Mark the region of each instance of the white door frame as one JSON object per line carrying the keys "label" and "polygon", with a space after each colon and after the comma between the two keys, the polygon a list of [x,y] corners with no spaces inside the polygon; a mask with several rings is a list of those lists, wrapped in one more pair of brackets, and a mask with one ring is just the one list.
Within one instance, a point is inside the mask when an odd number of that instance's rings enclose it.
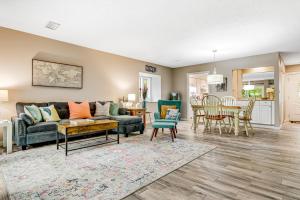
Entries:
{"label": "white door frame", "polygon": [[289,111],[289,110],[287,106],[287,91],[288,91],[286,87],[288,87],[287,80],[288,80],[288,76],[291,75],[300,75],[300,72],[288,72],[290,73],[285,73],[284,76],[284,88],[285,86],[284,91],[284,113],[283,118],[285,119],[281,121],[285,122],[289,122],[290,120],[289,115],[288,117]]}
{"label": "white door frame", "polygon": [[[191,72],[187,73],[187,91],[186,89],[187,93],[187,107],[186,112],[187,120],[189,120],[189,110],[190,102],[190,98],[189,93],[190,95],[189,86],[189,77],[190,75],[199,74],[207,75],[211,72],[209,71],[202,71],[198,72]],[[209,93],[209,89],[208,87],[208,91]]]}

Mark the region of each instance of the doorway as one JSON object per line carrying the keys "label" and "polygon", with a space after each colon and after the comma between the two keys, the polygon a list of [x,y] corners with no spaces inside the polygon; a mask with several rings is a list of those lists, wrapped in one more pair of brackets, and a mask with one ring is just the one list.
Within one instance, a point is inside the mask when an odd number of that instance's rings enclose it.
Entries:
{"label": "doorway", "polygon": [[193,115],[193,113],[190,104],[190,100],[191,98],[195,98],[201,100],[204,94],[208,94],[209,93],[209,89],[207,81],[207,77],[209,73],[210,72],[197,72],[193,73],[188,73],[187,76],[188,85],[187,83],[188,88],[187,89],[188,93],[187,98],[187,118],[188,120],[192,119]]}
{"label": "doorway", "polygon": [[300,122],[300,73],[289,73],[291,74],[287,74],[285,80],[285,105],[286,117],[285,115],[286,121],[295,122]]}

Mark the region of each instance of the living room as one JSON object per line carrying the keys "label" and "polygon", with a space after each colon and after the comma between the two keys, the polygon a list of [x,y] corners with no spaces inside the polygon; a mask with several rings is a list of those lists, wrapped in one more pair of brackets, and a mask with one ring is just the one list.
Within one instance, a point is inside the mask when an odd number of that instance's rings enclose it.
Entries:
{"label": "living room", "polygon": [[282,1],[258,0],[236,1],[232,0],[194,1],[70,1],[2,0],[0,6],[0,199],[222,199],[300,199],[299,138],[300,105],[299,101],[300,57],[298,11],[300,2],[294,0]]}

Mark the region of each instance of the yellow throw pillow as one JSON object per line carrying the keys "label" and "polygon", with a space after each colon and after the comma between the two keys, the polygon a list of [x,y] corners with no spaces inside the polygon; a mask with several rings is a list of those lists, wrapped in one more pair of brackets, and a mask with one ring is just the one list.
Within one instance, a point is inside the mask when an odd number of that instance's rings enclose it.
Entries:
{"label": "yellow throw pillow", "polygon": [[161,119],[165,119],[168,109],[176,109],[176,105],[162,105],[161,108],[161,114],[160,112],[161,116]]}
{"label": "yellow throw pillow", "polygon": [[41,107],[39,108],[43,117],[43,118],[46,122],[53,121],[55,122],[60,120],[60,118],[54,106],[55,105],[51,105],[48,107]]}

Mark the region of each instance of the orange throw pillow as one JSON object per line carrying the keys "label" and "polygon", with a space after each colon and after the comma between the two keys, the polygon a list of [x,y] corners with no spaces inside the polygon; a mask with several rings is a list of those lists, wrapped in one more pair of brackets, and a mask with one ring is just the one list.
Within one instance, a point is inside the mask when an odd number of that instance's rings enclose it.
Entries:
{"label": "orange throw pillow", "polygon": [[72,102],[68,102],[70,114],[70,119],[90,118],[93,116],[91,116],[89,103],[86,101],[83,102],[78,104],[79,103]]}
{"label": "orange throw pillow", "polygon": [[165,119],[167,112],[168,109],[176,109],[176,105],[162,105],[161,108],[161,119]]}

